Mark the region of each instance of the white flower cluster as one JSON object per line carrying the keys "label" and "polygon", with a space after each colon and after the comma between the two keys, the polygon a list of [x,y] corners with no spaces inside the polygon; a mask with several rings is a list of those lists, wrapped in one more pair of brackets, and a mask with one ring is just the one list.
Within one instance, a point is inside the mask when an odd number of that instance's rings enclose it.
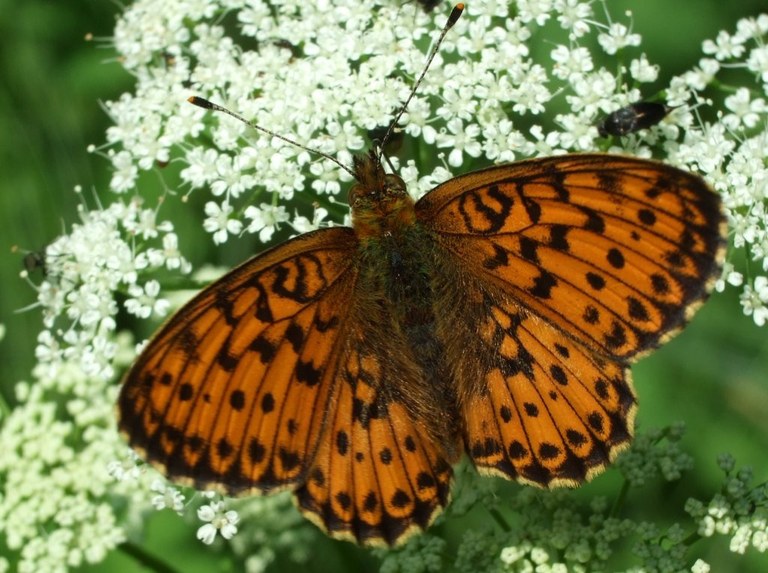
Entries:
{"label": "white flower cluster", "polygon": [[743,468],[734,473],[735,462],[731,455],[726,454],[721,456],[719,463],[727,478],[721,492],[716,494],[707,504],[691,497],[686,504],[686,510],[698,523],[698,534],[703,537],[710,537],[716,534],[730,536],[729,548],[732,552],[742,554],[751,546],[758,551],[764,553],[768,551],[768,486],[764,483],[756,486],[752,483],[754,478],[752,468]]}
{"label": "white flower cluster", "polygon": [[[673,80],[668,91],[672,105],[698,100],[712,104],[704,96],[711,83],[722,81],[730,95],[721,99],[723,108],[712,123],[704,123],[693,129],[687,129],[681,144],[666,143],[664,147],[672,161],[686,165],[704,175],[722,195],[728,212],[730,232],[735,250],[731,258],[736,261],[736,253],[741,252],[751,261],[748,279],[731,264],[727,264],[717,288],[721,290],[728,284],[742,287],[741,302],[744,313],[751,316],[759,327],[768,322],[768,161],[768,106],[765,99],[768,95],[768,13],[755,18],[744,19],[737,22],[735,34],[722,30],[714,41],[705,41],[703,45],[704,57],[697,68]],[[721,80],[718,74],[727,75],[728,80]]]}
{"label": "white flower cluster", "polygon": [[165,314],[167,303],[158,297],[157,281],[143,281],[140,277],[145,270],[161,267],[186,270],[189,264],[179,255],[171,225],[156,222],[156,212],[140,208],[138,202],[117,202],[106,208],[97,210],[80,210],[81,222],[46,248],[43,282],[38,287],[38,305],[42,312],[45,328],[38,337],[34,383],[18,383],[15,392],[18,403],[0,428],[0,484],[0,523],[13,524],[3,530],[8,548],[19,553],[18,571],[65,571],[69,568],[100,561],[126,537],[108,495],[115,486],[106,469],[124,447],[114,428],[115,373],[134,353],[127,339],[117,336],[118,293],[125,293],[123,310],[140,317]]}
{"label": "white flower cluster", "polygon": [[[108,133],[116,193],[132,189],[141,171],[170,160],[181,163],[181,182],[188,190],[209,189],[203,227],[217,244],[246,231],[266,242],[284,222],[301,231],[344,219],[335,199],[348,180],[348,174],[296,147],[255,132],[233,118],[209,114],[184,102],[194,92],[228,106],[263,127],[350,162],[350,155],[366,148],[366,131],[387,125],[423,66],[430,39],[445,17],[438,9],[427,15],[415,3],[338,1],[332,5],[286,0],[269,7],[266,3],[213,0],[206,2],[139,0],[119,20],[113,41],[127,69],[137,76],[136,91],[106,105],[115,123]],[[661,125],[610,144],[599,139],[595,125],[603,115],[649,95],[643,86],[658,79],[658,69],[641,50],[641,37],[629,22],[613,21],[604,5],[576,0],[519,0],[513,3],[475,0],[449,34],[433,66],[401,122],[405,133],[431,147],[433,160],[417,168],[413,159],[398,168],[417,197],[478,156],[497,163],[523,157],[599,149],[657,157],[703,174],[726,199],[734,246],[755,262],[746,280],[737,253],[717,286],[721,290],[728,284],[742,288],[742,308],[761,326],[768,320],[768,171],[764,159],[768,148],[767,61],[768,15],[739,21],[735,34],[725,31],[703,45],[704,57],[697,68],[672,79],[665,91],[672,113]],[[710,114],[710,88],[725,68],[742,70],[741,83],[718,103],[724,111]],[[553,20],[569,34],[568,44],[554,44],[548,60],[533,61],[529,46],[551,41],[541,35],[542,25]],[[321,204],[312,220],[285,207],[294,198],[299,202]],[[597,66],[596,60],[620,55],[627,64],[620,69]],[[595,39],[603,53],[592,53],[586,46]],[[551,116],[547,108],[569,109]],[[228,13],[228,27],[220,22],[223,13]]]}
{"label": "white flower cluster", "polygon": [[[302,232],[345,220],[337,198],[350,181],[344,170],[285,142],[257,133],[230,117],[208,113],[184,101],[197,93],[227,106],[265,128],[332,155],[347,164],[366,147],[367,132],[388,125],[423,66],[430,44],[446,16],[439,10],[426,14],[416,2],[343,0],[311,2],[300,0],[138,0],[126,8],[115,29],[114,45],[122,65],[137,78],[135,91],[105,105],[115,124],[108,130],[106,155],[113,167],[111,206],[81,213],[82,222],[47,248],[39,299],[46,326],[38,343],[34,384],[18,384],[18,405],[0,429],[0,522],[15,524],[5,530],[5,544],[18,555],[19,571],[60,571],[98,560],[142,522],[136,515],[148,507],[185,511],[183,494],[123,456],[113,417],[116,372],[134,357],[132,342],[115,330],[119,310],[142,319],[163,315],[169,308],[152,270],[189,271],[170,222],[157,222],[158,210],[142,208],[136,187],[142,173],[170,163],[178,165],[179,180],[167,184],[187,194],[168,193],[162,208],[193,193],[204,193],[202,227],[218,245],[241,233],[252,233],[267,242],[282,224]],[[672,80],[665,90],[668,103],[676,109],[657,127],[610,142],[599,139],[595,124],[605,114],[648,96],[645,86],[658,78],[658,69],[641,50],[641,36],[630,23],[610,20],[605,3],[576,0],[473,0],[447,39],[401,122],[414,159],[392,161],[416,197],[471,165],[519,158],[601,149],[659,158],[704,174],[725,198],[734,246],[752,260],[750,276],[734,253],[718,286],[743,286],[742,306],[759,326],[768,321],[768,120],[765,99],[768,82],[768,16],[739,21],[735,33],[723,32],[706,45],[699,67]],[[215,501],[198,509],[200,538],[207,543],[246,528],[236,513]],[[524,562],[556,570],[559,562],[531,543],[521,549],[509,539],[503,561],[511,569]],[[724,68],[740,71],[740,84],[723,99],[720,116],[706,117],[711,107],[709,88]],[[571,547],[574,560],[602,557],[614,533],[600,528],[591,547]],[[686,466],[686,457],[673,450],[665,459],[653,458],[653,469],[674,480]],[[553,24],[566,32],[568,43],[553,44],[547,58],[532,59],[529,46],[550,45],[543,26]],[[244,511],[284,511],[284,504],[250,499]],[[289,544],[282,532],[262,529],[263,545]],[[114,493],[125,495],[131,509],[121,513],[110,504]],[[251,563],[255,572],[270,561],[266,554]],[[433,555],[442,545],[425,541],[425,554]],[[597,64],[619,55],[625,66]],[[461,558],[472,568],[474,555],[468,548]],[[645,466],[631,464],[642,478]]]}
{"label": "white flower cluster", "polygon": [[38,290],[38,302],[42,309],[46,329],[41,333],[37,350],[38,374],[54,379],[64,364],[75,364],[85,375],[111,381],[115,374],[114,366],[118,347],[115,340],[116,323],[115,318],[119,310],[116,295],[121,292],[127,296],[123,306],[125,311],[140,318],[163,317],[169,308],[168,302],[159,297],[160,287],[157,280],[140,280],[142,273],[163,267],[189,273],[190,265],[179,253],[177,238],[169,221],[157,223],[155,210],[142,208],[138,199],[126,203],[119,201],[101,210],[80,209],[81,223],[74,225],[69,233],[60,237],[46,248],[45,269],[46,276]]}

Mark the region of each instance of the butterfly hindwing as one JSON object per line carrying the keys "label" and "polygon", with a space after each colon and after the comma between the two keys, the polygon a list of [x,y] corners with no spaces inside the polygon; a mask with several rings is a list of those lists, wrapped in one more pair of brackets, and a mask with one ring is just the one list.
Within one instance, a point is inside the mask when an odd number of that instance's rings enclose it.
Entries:
{"label": "butterfly hindwing", "polygon": [[363,422],[356,414],[356,404],[360,403],[350,385],[342,384],[331,419],[328,438],[322,441],[305,485],[296,491],[298,505],[309,518],[332,536],[352,540],[368,545],[397,545],[411,534],[425,529],[448,501],[452,471],[440,444],[430,439],[399,403],[392,402],[384,406],[386,412],[377,412]]}
{"label": "butterfly hindwing", "polygon": [[351,297],[356,279],[353,254],[357,243],[351,228],[333,228],[304,235],[244,263],[198,294],[160,329],[125,378],[118,403],[120,427],[133,447],[170,477],[201,487],[215,487],[231,494],[249,490],[268,491],[301,482],[323,433],[324,417],[335,383],[333,366],[340,350],[339,334],[344,326],[346,301]]}
{"label": "butterfly hindwing", "polygon": [[[435,306],[452,310],[437,315],[435,331],[444,348],[444,354],[456,386],[456,410],[461,423],[465,451],[479,471],[542,486],[575,485],[599,473],[631,441],[636,403],[628,366],[625,362],[601,356],[527,310],[504,290],[480,280],[454,261],[452,256],[437,250],[435,265]],[[462,284],[459,295],[449,284]]]}
{"label": "butterfly hindwing", "polygon": [[381,274],[363,262],[357,296],[349,302],[349,328],[345,330],[345,343],[337,368],[338,384],[328,416],[327,435],[321,442],[305,485],[296,491],[298,505],[310,519],[332,535],[370,545],[393,545],[401,542],[411,534],[426,528],[448,501],[452,472],[451,465],[456,459],[459,448],[445,449],[452,433],[447,427],[452,404],[445,404],[428,386],[426,374],[419,366],[417,354],[425,349],[413,346],[397,320],[383,289]]}

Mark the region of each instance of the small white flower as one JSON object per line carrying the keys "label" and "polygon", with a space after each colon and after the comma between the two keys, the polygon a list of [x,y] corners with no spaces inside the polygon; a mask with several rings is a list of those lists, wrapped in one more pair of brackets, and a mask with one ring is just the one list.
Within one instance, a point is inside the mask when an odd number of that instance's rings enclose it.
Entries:
{"label": "small white flower", "polygon": [[297,214],[289,224],[299,233],[305,233],[320,228],[328,215],[328,211],[322,207],[314,208],[313,218],[311,221],[305,217]]}
{"label": "small white flower", "polygon": [[237,529],[236,525],[240,518],[235,510],[224,511],[224,503],[220,501],[216,501],[202,506],[197,511],[198,518],[202,521],[209,522],[199,528],[197,532],[197,538],[205,544],[211,545],[219,532],[224,539],[230,539],[237,533]]}
{"label": "small white flower", "polygon": [[659,65],[652,65],[648,60],[644,53],[640,57],[632,60],[629,67],[630,73],[637,81],[647,83],[656,81],[659,73]]}
{"label": "small white flower", "polygon": [[208,217],[204,221],[203,226],[206,231],[213,234],[213,239],[214,243],[219,244],[226,242],[229,234],[238,235],[242,229],[242,222],[236,219],[230,218],[234,208],[229,203],[225,202],[220,205],[212,201],[208,201],[205,206],[205,212]]}
{"label": "small white flower", "polygon": [[715,284],[715,288],[717,292],[724,292],[727,283],[733,286],[742,286],[744,278],[742,273],[735,271],[732,263],[726,262],[723,266],[723,270],[720,277]]}
{"label": "small white flower", "polygon": [[182,170],[180,174],[182,179],[187,182],[194,188],[202,187],[215,178],[218,174],[217,169],[218,153],[214,148],[201,146],[192,148],[185,156],[185,160],[188,166]]}
{"label": "small white flower", "polygon": [[551,57],[555,63],[552,74],[561,79],[565,80],[575,75],[580,76],[593,70],[594,66],[590,52],[586,48],[580,47],[570,48],[563,45],[558,45],[551,53]]}
{"label": "small white flower", "polygon": [[547,80],[547,74],[545,69],[537,64],[533,64],[524,71],[520,71],[522,76],[518,85],[510,90],[509,99],[514,102],[513,111],[518,114],[530,113],[536,115],[544,111],[544,104],[550,100],[552,95],[546,86]]}
{"label": "small white flower", "polygon": [[287,222],[290,218],[283,205],[275,206],[263,203],[259,207],[253,206],[249,206],[245,211],[244,216],[252,222],[247,226],[246,231],[250,233],[254,233],[258,232],[260,241],[265,243],[269,241],[280,223]]}
{"label": "small white flower", "polygon": [[116,460],[110,461],[107,465],[107,473],[117,481],[122,481],[137,480],[144,470],[137,455],[133,450],[129,450],[125,457],[120,461]]}
{"label": "small white flower", "polygon": [[519,12],[519,16],[523,22],[535,21],[539,26],[544,25],[550,17],[550,12],[552,8],[552,0],[517,0],[517,7]]}
{"label": "small white flower", "polygon": [[745,47],[741,44],[742,40],[737,36],[732,36],[726,31],[723,30],[719,32],[715,41],[709,40],[705,40],[702,45],[702,51],[706,54],[713,55],[719,60],[723,60],[740,57],[744,53]]}
{"label": "small white flower", "polygon": [[130,285],[128,289],[129,298],[125,301],[125,308],[129,313],[144,319],[148,318],[153,314],[161,317],[165,315],[169,308],[169,301],[165,299],[157,299],[160,292],[160,283],[155,280],[149,280],[143,287],[137,284]]}
{"label": "small white flower", "polygon": [[691,568],[691,573],[710,573],[710,565],[701,559],[697,559]]}
{"label": "small white flower", "polygon": [[753,285],[746,284],[743,292],[740,297],[740,301],[745,315],[751,315],[756,325],[761,326],[765,325],[768,320],[768,277],[764,276],[759,276],[754,279]]}
{"label": "small white flower", "polygon": [[580,38],[589,32],[592,13],[591,4],[577,0],[555,0],[554,7],[559,12],[558,21],[563,28],[571,30],[572,39]]}
{"label": "small white flower", "polygon": [[761,45],[751,51],[746,63],[749,70],[759,75],[760,79],[764,82],[768,82],[768,45]]}
{"label": "small white flower", "polygon": [[764,553],[768,550],[768,529],[766,526],[766,521],[764,518],[759,525],[755,524],[755,529],[757,529],[752,536],[752,544],[759,552]]}
{"label": "small white flower", "polygon": [[313,191],[319,195],[338,195],[342,189],[339,179],[338,169],[327,161],[316,161],[310,165],[309,170],[313,177],[311,185]]}
{"label": "small white flower", "polygon": [[170,509],[180,514],[184,507],[184,495],[180,493],[177,489],[161,479],[155,479],[150,486],[150,489],[158,494],[152,498],[151,503],[157,510]]}
{"label": "small white flower", "polygon": [[437,141],[438,147],[448,147],[452,148],[448,160],[449,165],[456,167],[460,166],[463,162],[465,152],[472,157],[477,157],[481,154],[482,150],[477,140],[480,130],[479,125],[473,124],[465,126],[459,118],[454,118],[447,123],[447,129],[438,134]]}
{"label": "small white flower", "polygon": [[131,154],[125,151],[122,151],[112,156],[112,163],[115,170],[110,183],[110,188],[117,192],[125,192],[133,189],[138,175],[138,167],[134,164]]}
{"label": "small white flower", "polygon": [[722,120],[725,125],[731,129],[738,129],[742,124],[748,128],[754,128],[768,109],[765,102],[762,98],[751,99],[750,91],[746,88],[739,88],[735,93],[725,98],[725,107],[733,113],[724,115]]}
{"label": "small white flower", "polygon": [[505,547],[501,550],[500,557],[501,561],[506,565],[512,565],[524,557],[526,553],[526,549],[522,547],[514,546]]}
{"label": "small white flower", "polygon": [[699,66],[688,72],[683,75],[683,79],[690,89],[699,92],[705,90],[712,81],[721,68],[720,64],[717,60],[710,58],[702,58],[699,62]]}
{"label": "small white flower", "polygon": [[178,246],[178,236],[174,233],[167,233],[163,238],[163,256],[165,260],[165,265],[169,270],[180,269],[182,273],[186,274],[190,272],[191,266],[189,262],[182,256]]}
{"label": "small white flower", "polygon": [[620,23],[612,23],[608,28],[607,32],[603,33],[598,36],[598,41],[608,55],[614,55],[620,50],[629,46],[637,46],[641,43],[641,38],[639,34],[634,34],[630,32],[629,28]]}

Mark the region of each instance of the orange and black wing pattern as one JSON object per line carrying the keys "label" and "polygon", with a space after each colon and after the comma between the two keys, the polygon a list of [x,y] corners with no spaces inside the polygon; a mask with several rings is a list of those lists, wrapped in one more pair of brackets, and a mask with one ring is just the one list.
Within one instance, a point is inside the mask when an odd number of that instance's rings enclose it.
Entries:
{"label": "orange and black wing pattern", "polygon": [[152,339],[125,377],[118,402],[119,426],[133,448],[170,478],[200,488],[214,488],[230,494],[252,491],[267,492],[302,483],[317,452],[335,387],[336,367],[341,349],[340,337],[346,326],[344,309],[355,287],[354,253],[358,242],[350,228],[333,228],[306,234],[244,263],[198,294],[168,321]]}
{"label": "orange and black wing pattern", "polygon": [[707,295],[720,271],[725,249],[725,221],[719,197],[699,177],[654,161],[607,155],[568,155],[499,166],[450,179],[417,203],[419,221],[434,234],[438,254],[435,266],[447,276],[436,281],[461,281],[468,295],[450,302],[436,297],[435,308],[453,304],[454,313],[438,318],[438,334],[444,341],[449,361],[463,346],[465,360],[452,366],[457,375],[459,408],[465,424],[465,448],[479,469],[544,486],[573,485],[599,472],[631,439],[635,402],[627,365],[680,330]]}
{"label": "orange and black wing pattern", "polygon": [[214,488],[231,495],[293,488],[301,512],[332,536],[369,545],[392,545],[425,528],[448,501],[452,472],[448,455],[420,418],[419,404],[401,394],[403,387],[423,388],[423,374],[401,334],[382,305],[383,295],[370,285],[361,287],[356,239],[351,228],[332,228],[301,236],[242,265],[200,293],[180,311],[153,338],[125,378],[118,404],[121,429],[133,448],[170,478],[200,488]]}
{"label": "orange and black wing pattern", "polygon": [[412,352],[396,330],[389,328],[386,317],[375,331],[365,327],[366,320],[356,321],[356,328],[349,336],[349,348],[339,366],[340,387],[336,395],[333,409],[329,412],[327,437],[322,440],[305,484],[295,492],[299,506],[309,519],[334,536],[369,545],[395,545],[427,527],[448,502],[452,477],[451,463],[457,460],[449,456],[442,442],[431,435],[429,421],[418,415],[418,407],[411,407],[409,397],[402,396],[403,389],[424,387],[424,375],[413,367]]}

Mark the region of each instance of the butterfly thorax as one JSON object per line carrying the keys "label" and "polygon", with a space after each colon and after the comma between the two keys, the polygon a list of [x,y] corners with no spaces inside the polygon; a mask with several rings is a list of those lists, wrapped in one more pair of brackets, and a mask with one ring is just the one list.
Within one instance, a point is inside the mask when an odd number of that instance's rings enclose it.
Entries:
{"label": "butterfly thorax", "polygon": [[361,265],[367,280],[380,283],[366,285],[372,289],[382,289],[391,306],[390,311],[400,313],[405,321],[421,324],[432,321],[432,313],[429,280],[424,272],[425,264],[422,260],[425,230],[417,224],[413,198],[408,195],[403,179],[396,175],[386,173],[375,150],[366,155],[355,156],[354,169],[358,182],[349,192],[349,199],[352,210],[353,227],[360,242]]}
{"label": "butterfly thorax", "polygon": [[399,234],[416,223],[416,217],[413,199],[408,195],[403,179],[396,175],[386,173],[376,152],[372,151],[367,155],[356,156],[354,160],[354,171],[358,182],[350,189],[349,200],[352,211],[352,221],[357,237],[362,241],[373,238]]}
{"label": "butterfly thorax", "polygon": [[[401,403],[420,427],[420,431],[442,445],[449,460],[455,460],[459,451],[458,420],[443,343],[437,338],[432,272],[434,237],[430,231],[417,221],[415,207],[400,176],[385,173],[377,156],[372,153],[355,159],[355,168],[358,182],[350,191],[353,225],[359,243],[357,259],[359,297],[355,311],[361,323],[366,323],[366,343],[377,349],[387,383],[381,398],[384,404],[394,401]],[[382,333],[387,333],[385,341],[377,339]]]}

